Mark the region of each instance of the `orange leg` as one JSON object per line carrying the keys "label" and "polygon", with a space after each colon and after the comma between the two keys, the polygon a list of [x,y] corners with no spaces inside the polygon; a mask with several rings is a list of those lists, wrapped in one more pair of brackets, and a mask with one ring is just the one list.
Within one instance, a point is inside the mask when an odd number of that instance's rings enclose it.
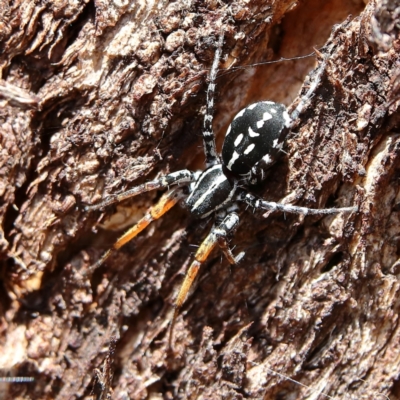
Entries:
{"label": "orange leg", "polygon": [[120,237],[118,239],[110,249],[106,251],[103,255],[94,265],[92,269],[96,269],[102,265],[114,251],[119,249],[134,238],[152,222],[158,219],[168,211],[185,196],[180,189],[176,188],[165,193],[160,199],[158,203],[151,208],[149,210],[144,217],[140,220],[131,228]]}
{"label": "orange leg", "polygon": [[228,241],[227,236],[235,231],[239,222],[239,216],[235,213],[230,213],[225,218],[221,224],[217,227],[214,227],[202,243],[195,254],[195,259],[190,266],[182,283],[175,302],[175,308],[171,324],[170,337],[170,344],[171,346],[173,329],[176,319],[180,309],[183,305],[202,264],[207,260],[210,254],[217,244],[221,247],[229,263],[233,264],[237,264],[245,253],[241,253],[236,257],[234,257],[228,245]]}

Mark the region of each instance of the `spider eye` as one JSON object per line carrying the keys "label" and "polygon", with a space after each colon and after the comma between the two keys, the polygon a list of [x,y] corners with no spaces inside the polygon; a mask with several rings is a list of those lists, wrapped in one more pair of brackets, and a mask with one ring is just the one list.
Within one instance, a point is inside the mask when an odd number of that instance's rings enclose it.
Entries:
{"label": "spider eye", "polygon": [[253,166],[265,157],[273,161],[276,159],[285,133],[291,121],[284,105],[282,104],[269,101],[262,101],[251,105],[240,111],[235,117],[229,127],[225,138],[222,150],[222,160],[227,169],[236,174],[246,174],[250,172]]}

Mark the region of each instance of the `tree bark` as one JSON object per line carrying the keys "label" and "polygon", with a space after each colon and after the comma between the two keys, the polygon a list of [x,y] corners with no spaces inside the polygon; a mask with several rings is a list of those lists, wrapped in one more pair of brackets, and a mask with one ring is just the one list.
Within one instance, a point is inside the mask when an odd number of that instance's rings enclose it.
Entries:
{"label": "tree bark", "polygon": [[[39,2],[29,0],[0,5],[1,74],[0,243],[2,271],[0,366],[4,374],[35,377],[33,383],[0,383],[1,399],[144,399],[148,398],[229,399],[394,399],[399,397],[400,227],[399,203],[400,141],[397,131],[399,124],[399,1],[343,1],[237,0],[228,4],[213,1]],[[95,270],[91,267],[126,228],[136,222],[161,195],[161,191],[147,193],[102,212],[85,212],[84,205],[98,202],[110,194],[119,193],[155,177],[184,168],[204,169],[201,136],[208,72],[215,53],[215,41],[224,32],[223,58],[218,76],[214,128],[219,149],[231,118],[245,105],[264,99],[283,102],[293,110],[310,85],[317,88],[288,136],[283,156],[255,192],[267,199],[314,208],[358,206],[358,212],[320,217],[289,216],[277,213],[263,215],[242,209],[240,226],[232,242],[235,253],[245,250],[246,256],[239,266],[230,266],[217,250],[211,254],[177,319],[171,349],[168,342],[174,299],[194,252],[211,228],[212,220],[195,220],[184,208],[176,207]],[[312,52],[315,46],[317,56],[254,67],[236,68],[260,61],[301,56]]]}

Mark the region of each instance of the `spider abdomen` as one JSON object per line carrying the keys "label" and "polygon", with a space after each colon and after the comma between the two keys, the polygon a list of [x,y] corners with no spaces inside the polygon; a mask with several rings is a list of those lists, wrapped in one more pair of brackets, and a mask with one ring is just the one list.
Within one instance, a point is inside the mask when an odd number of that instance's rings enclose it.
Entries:
{"label": "spider abdomen", "polygon": [[264,164],[269,164],[274,162],[280,149],[283,134],[290,125],[290,118],[284,105],[270,101],[262,101],[251,105],[245,108],[236,115],[229,127],[223,144],[222,153],[222,160],[227,169],[236,174],[244,175],[249,173],[254,166],[264,158]]}

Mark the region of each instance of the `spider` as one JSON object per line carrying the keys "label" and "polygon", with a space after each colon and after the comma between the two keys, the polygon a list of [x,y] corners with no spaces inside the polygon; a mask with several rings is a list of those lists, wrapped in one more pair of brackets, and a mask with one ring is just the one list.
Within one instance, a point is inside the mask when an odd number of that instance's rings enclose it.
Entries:
{"label": "spider", "polygon": [[206,110],[202,132],[206,165],[206,170],[194,172],[185,169],[171,173],[133,188],[125,192],[109,196],[97,204],[85,206],[86,211],[98,210],[145,192],[165,188],[169,189],[161,198],[157,204],[150,208],[143,218],[119,238],[114,244],[94,265],[94,269],[103,264],[113,251],[118,250],[128,242],[134,238],[152,222],[158,219],[178,203],[182,203],[195,218],[205,218],[214,214],[215,222],[211,230],[199,247],[181,285],[174,305],[175,309],[171,327],[174,322],[202,265],[207,259],[214,248],[218,245],[230,264],[235,265],[244,257],[244,251],[234,256],[229,246],[229,240],[239,226],[239,203],[243,203],[254,210],[271,211],[309,215],[331,214],[356,211],[356,207],[314,209],[266,201],[249,192],[251,185],[261,182],[266,178],[265,172],[277,159],[281,151],[287,134],[306,103],[312,96],[321,78],[325,65],[325,59],[321,64],[315,80],[295,110],[289,115],[284,105],[270,101],[263,101],[252,104],[240,111],[233,119],[227,131],[223,144],[221,156],[217,153],[212,127],[215,89],[215,82],[222,50],[223,34],[217,41],[215,55],[209,75]]}

